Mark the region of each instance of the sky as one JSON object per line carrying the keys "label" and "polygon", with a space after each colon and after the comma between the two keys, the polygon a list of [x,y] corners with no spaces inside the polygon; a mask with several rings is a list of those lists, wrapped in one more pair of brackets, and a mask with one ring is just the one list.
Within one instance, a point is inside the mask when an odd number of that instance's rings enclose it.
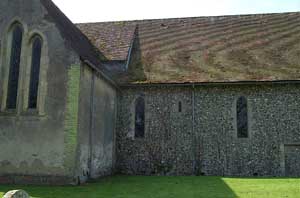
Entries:
{"label": "sky", "polygon": [[300,11],[300,0],[53,0],[58,7],[75,23],[86,22],[118,21],[127,20],[155,19],[160,18],[194,17],[197,16],[215,16],[222,15],[245,14],[267,13],[290,12]]}

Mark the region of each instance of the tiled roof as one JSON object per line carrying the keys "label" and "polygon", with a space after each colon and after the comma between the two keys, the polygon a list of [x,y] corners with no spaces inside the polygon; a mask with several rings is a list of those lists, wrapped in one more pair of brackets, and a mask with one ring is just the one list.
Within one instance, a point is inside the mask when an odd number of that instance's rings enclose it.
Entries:
{"label": "tiled roof", "polygon": [[168,19],[116,22],[92,23],[77,25],[90,40],[108,59],[114,60],[127,59],[129,49],[135,28],[138,27],[132,53],[132,60],[126,73],[118,78],[119,83],[177,83],[200,82],[220,82],[255,81],[300,80],[300,12],[289,13],[225,16]]}
{"label": "tiled roof", "polygon": [[133,24],[131,24],[120,22],[113,22],[111,23],[88,23],[76,24],[77,26],[90,40],[104,55],[107,59],[112,60],[126,60],[128,55],[129,48],[134,35],[135,27],[137,27]]}

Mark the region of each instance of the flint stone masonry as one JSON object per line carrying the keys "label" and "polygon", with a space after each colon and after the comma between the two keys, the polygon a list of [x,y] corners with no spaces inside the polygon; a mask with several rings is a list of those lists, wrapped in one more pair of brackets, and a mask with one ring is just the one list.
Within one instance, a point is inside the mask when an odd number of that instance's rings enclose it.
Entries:
{"label": "flint stone masonry", "polygon": [[[297,169],[300,165],[299,159],[300,127],[300,95],[299,91],[300,85],[296,84],[288,84],[284,85],[274,84],[272,85],[215,85],[191,87],[158,87],[128,88],[123,90],[119,100],[119,106],[117,144],[117,158],[119,171],[126,174],[167,175],[215,175],[238,176],[275,176],[296,175]],[[249,138],[237,138],[236,117],[236,101],[241,95],[247,99],[248,109],[248,122]],[[142,94],[145,98],[145,138],[134,138],[134,103],[136,98]],[[178,112],[179,100],[182,104],[182,112]]]}
{"label": "flint stone masonry", "polygon": [[29,198],[29,195],[23,190],[13,190],[8,192],[2,197],[5,198]]}

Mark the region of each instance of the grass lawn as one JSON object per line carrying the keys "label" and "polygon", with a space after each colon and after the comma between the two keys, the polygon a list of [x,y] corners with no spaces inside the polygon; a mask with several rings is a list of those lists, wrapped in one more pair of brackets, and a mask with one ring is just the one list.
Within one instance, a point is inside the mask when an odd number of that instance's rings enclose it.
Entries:
{"label": "grass lawn", "polygon": [[53,187],[31,186],[0,186],[0,197],[2,197],[5,192],[12,189],[25,189],[33,198],[63,198],[67,197],[78,198],[203,198],[213,198],[217,197],[222,198],[233,198],[237,197],[248,198],[300,198],[300,179],[276,178],[233,178],[211,177],[164,177],[130,176],[116,176],[108,178],[102,179],[99,182],[95,183],[86,184],[82,186]]}

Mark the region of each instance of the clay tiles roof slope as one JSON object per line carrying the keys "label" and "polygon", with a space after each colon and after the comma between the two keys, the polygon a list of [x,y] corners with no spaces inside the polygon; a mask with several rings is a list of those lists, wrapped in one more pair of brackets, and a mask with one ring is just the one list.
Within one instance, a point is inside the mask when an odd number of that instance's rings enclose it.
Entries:
{"label": "clay tiles roof slope", "polygon": [[300,12],[286,13],[228,16],[183,18],[150,20],[94,23],[76,24],[79,28],[102,53],[110,60],[126,60],[133,38],[135,38],[132,53],[132,58],[127,72],[117,78],[117,82],[123,84],[152,83],[186,83],[217,82],[264,81],[300,80]]}
{"label": "clay tiles roof slope", "polygon": [[112,22],[114,23],[88,23],[76,24],[77,26],[90,40],[104,55],[107,59],[112,60],[127,60],[127,58],[130,46],[134,37],[135,27],[136,29],[136,24],[134,23]]}

